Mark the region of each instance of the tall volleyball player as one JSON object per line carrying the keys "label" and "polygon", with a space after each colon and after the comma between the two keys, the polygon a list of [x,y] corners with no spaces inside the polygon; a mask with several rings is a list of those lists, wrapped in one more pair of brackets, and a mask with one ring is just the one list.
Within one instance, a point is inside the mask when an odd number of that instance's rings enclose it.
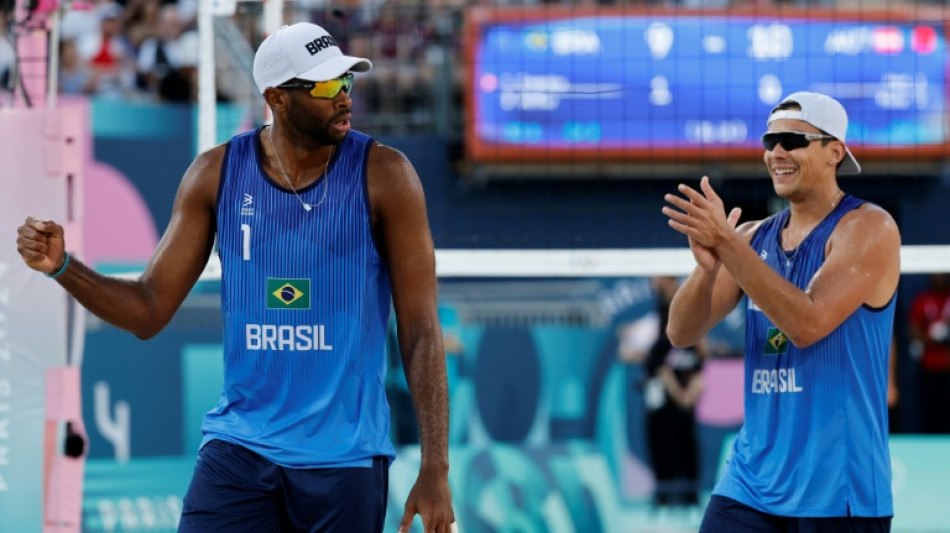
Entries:
{"label": "tall volleyball player", "polygon": [[727,217],[722,202],[704,176],[699,191],[680,184],[680,195],[666,195],[669,226],[686,235],[698,265],[673,300],[667,333],[675,346],[693,345],[732,309],[743,294],[748,295],[745,370],[745,423],[736,438],[732,455],[708,505],[700,531],[704,533],[831,532],[889,532],[893,513],[887,419],[888,361],[899,275],[900,234],[892,217],[881,208],[842,192],[836,174],[857,174],[861,168],[844,143],[848,120],[842,104],[825,95],[802,92],[789,95],[771,112],[763,139],[764,157],[776,194],[789,201],[789,208],[761,221],[745,223],[734,230],[740,212],[735,208]]}
{"label": "tall volleyball player", "polygon": [[426,532],[448,533],[454,518],[448,481],[447,427],[448,411],[445,361],[437,312],[434,255],[420,180],[404,155],[350,128],[352,75],[372,68],[368,60],[343,55],[332,37],[320,26],[304,23],[284,27],[263,41],[254,58],[254,78],[274,116],[274,125],[240,135],[196,158],[181,182],[169,227],[141,278],[131,282],[100,276],[65,253],[62,226],[30,218],[18,231],[18,248],[27,265],[54,278],[95,315],[144,339],[155,335],[167,324],[202,272],[218,233],[222,268],[225,380],[221,401],[204,417],[204,437],[180,522],[179,532],[289,532],[366,533],[382,531],[386,510],[389,465],[395,454],[389,438],[389,411],[384,391],[384,343],[391,298],[395,309],[405,370],[418,415],[422,454],[421,470],[407,502],[401,528],[407,529],[415,514],[421,515]]}

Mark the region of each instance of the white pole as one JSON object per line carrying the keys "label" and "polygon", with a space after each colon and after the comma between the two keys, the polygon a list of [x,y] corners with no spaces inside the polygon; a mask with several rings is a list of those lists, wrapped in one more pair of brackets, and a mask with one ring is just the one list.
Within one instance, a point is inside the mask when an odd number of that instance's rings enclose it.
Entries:
{"label": "white pole", "polygon": [[213,14],[212,2],[206,1],[199,1],[197,18],[199,40],[198,79],[198,132],[197,147],[199,154],[211,148],[217,143],[216,126],[216,89],[214,55]]}
{"label": "white pole", "polygon": [[[284,4],[284,0],[264,0],[264,4],[262,25],[262,29],[265,35],[269,35],[277,31],[284,23],[283,14]],[[273,120],[271,109],[265,105],[265,124],[271,124]]]}
{"label": "white pole", "polygon": [[263,21],[263,30],[267,36],[277,31],[284,23],[283,16],[284,0],[264,0]]}
{"label": "white pole", "polygon": [[55,8],[50,15],[50,21],[51,27],[49,41],[48,59],[47,108],[55,108],[57,104],[58,88],[58,76],[59,60],[60,56],[59,52],[62,5]]}

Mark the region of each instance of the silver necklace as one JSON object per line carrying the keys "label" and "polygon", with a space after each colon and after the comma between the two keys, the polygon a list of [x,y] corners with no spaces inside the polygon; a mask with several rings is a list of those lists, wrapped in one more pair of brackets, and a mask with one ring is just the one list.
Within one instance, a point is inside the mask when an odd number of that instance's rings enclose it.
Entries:
{"label": "silver necklace", "polygon": [[[785,260],[786,258],[785,265],[786,269],[790,268],[792,263],[797,256],[800,250],[801,246],[807,235],[798,244],[793,250],[790,250],[791,253],[786,253]],[[831,205],[832,213],[844,195],[843,191],[839,189],[837,194]]]}
{"label": "silver necklace", "polygon": [[273,126],[270,127],[268,136],[277,162],[282,175],[296,197],[301,204],[305,211],[309,212],[314,208],[320,206],[325,200],[327,196],[328,182],[328,165],[336,146],[331,146],[325,166],[323,174],[324,178],[324,185],[322,197],[318,203],[314,205],[304,202],[294,187],[285,171],[276,149],[272,136]]}

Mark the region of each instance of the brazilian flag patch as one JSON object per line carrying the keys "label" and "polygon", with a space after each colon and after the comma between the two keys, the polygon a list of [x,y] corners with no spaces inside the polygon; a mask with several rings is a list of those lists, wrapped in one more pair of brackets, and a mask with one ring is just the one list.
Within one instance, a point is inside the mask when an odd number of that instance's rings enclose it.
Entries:
{"label": "brazilian flag patch", "polygon": [[764,355],[779,355],[786,354],[788,350],[788,338],[778,328],[772,327],[768,329],[766,341],[766,345],[764,351]]}
{"label": "brazilian flag patch", "polygon": [[267,309],[310,309],[311,296],[310,291],[310,279],[302,278],[267,278],[266,293],[267,291]]}

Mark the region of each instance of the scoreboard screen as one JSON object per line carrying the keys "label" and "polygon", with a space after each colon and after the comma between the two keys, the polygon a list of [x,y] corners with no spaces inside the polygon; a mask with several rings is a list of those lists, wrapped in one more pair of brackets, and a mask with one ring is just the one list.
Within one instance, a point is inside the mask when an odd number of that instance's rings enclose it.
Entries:
{"label": "scoreboard screen", "polygon": [[822,92],[842,101],[850,117],[847,142],[859,159],[867,154],[891,157],[939,156],[947,146],[947,54],[945,26],[935,21],[896,20],[829,12],[826,19],[819,15],[641,14],[594,12],[541,11],[485,12],[473,16],[467,31],[468,68],[466,145],[470,159],[492,161],[630,159],[688,159],[719,155],[741,157],[761,153],[760,135],[765,131],[767,114],[785,95],[802,90]]}

